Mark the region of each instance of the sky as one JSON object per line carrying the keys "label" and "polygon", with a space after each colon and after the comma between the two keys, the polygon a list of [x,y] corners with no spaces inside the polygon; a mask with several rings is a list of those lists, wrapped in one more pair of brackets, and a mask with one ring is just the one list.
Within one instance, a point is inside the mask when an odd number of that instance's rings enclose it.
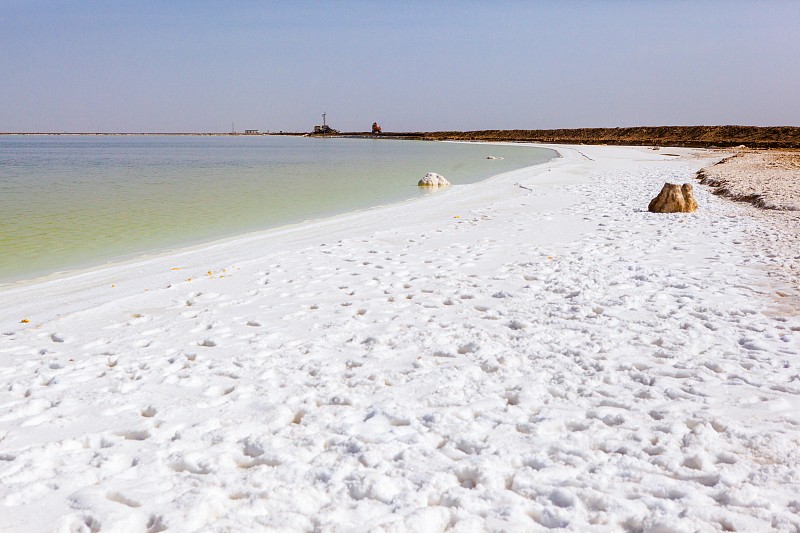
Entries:
{"label": "sky", "polygon": [[649,125],[800,125],[800,1],[657,1],[607,0],[585,1],[287,1],[180,1],[0,0],[0,132],[63,131],[102,132],[224,132],[232,130],[310,131],[326,111],[329,125],[343,131],[365,131],[377,120],[386,131],[416,131],[614,127]]}

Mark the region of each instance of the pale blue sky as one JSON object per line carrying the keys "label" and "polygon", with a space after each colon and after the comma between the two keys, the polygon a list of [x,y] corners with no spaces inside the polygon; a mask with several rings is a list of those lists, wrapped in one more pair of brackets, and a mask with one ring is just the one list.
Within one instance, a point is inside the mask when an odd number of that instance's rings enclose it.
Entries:
{"label": "pale blue sky", "polygon": [[331,125],[342,130],[366,130],[375,119],[390,131],[705,124],[800,125],[800,1],[589,1],[531,2],[423,1],[237,2],[181,1],[0,0],[0,131],[229,131],[233,121],[238,129],[307,131],[327,112]]}

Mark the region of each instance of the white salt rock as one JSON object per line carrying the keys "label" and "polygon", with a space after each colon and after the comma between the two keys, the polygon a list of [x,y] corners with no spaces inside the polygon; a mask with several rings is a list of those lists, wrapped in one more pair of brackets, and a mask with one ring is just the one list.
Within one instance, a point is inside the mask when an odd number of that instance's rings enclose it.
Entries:
{"label": "white salt rock", "polygon": [[425,187],[437,187],[450,185],[450,182],[440,174],[429,172],[418,182],[418,186]]}

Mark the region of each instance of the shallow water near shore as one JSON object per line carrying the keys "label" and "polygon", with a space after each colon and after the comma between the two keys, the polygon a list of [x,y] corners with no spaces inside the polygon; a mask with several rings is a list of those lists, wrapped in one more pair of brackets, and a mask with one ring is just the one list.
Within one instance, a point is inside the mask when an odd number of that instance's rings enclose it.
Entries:
{"label": "shallow water near shore", "polygon": [[445,175],[454,185],[473,183],[503,172],[546,162],[556,155],[555,151],[541,148],[387,140],[331,139],[258,136],[214,137],[11,136],[0,138],[0,284],[91,265],[118,258],[162,250],[409,199],[425,194],[415,183],[429,170]]}

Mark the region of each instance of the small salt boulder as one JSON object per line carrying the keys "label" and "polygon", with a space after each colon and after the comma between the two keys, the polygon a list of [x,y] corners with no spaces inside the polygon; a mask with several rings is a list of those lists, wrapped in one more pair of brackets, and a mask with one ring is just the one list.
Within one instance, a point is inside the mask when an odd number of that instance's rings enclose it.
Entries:
{"label": "small salt boulder", "polygon": [[682,185],[665,183],[659,194],[648,204],[648,211],[656,213],[676,213],[678,212],[687,213],[696,212],[698,205],[693,194],[692,184],[686,183]]}
{"label": "small salt boulder", "polygon": [[418,186],[423,187],[440,187],[450,185],[450,182],[445,178],[439,174],[430,172],[426,174],[424,178],[423,178],[418,182]]}

